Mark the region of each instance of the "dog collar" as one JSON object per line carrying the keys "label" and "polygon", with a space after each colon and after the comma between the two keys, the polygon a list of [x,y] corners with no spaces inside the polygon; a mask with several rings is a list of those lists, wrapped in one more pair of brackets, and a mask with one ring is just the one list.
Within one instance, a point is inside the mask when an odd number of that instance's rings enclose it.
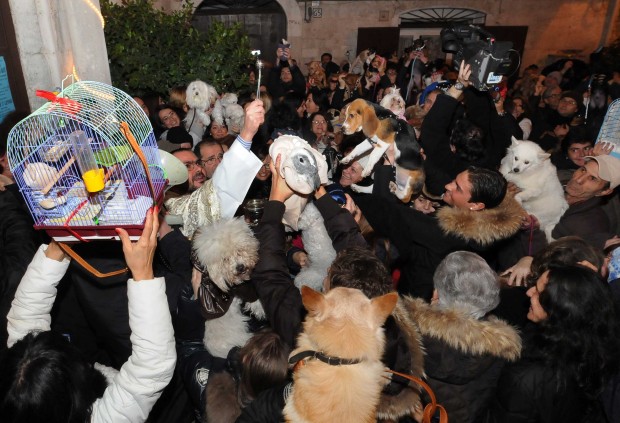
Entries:
{"label": "dog collar", "polygon": [[362,359],[349,359],[329,356],[322,353],[318,351],[307,350],[299,353],[289,358],[289,364],[294,365],[303,360],[308,358],[312,358],[317,359],[329,365],[335,366],[346,365],[350,365],[362,363]]}

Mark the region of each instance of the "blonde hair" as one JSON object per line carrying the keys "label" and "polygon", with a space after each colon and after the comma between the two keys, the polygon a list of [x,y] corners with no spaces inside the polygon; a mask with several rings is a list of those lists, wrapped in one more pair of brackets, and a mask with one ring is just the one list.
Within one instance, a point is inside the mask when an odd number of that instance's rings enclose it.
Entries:
{"label": "blonde hair", "polygon": [[187,111],[186,98],[186,94],[187,86],[175,86],[169,90],[169,104],[173,106]]}

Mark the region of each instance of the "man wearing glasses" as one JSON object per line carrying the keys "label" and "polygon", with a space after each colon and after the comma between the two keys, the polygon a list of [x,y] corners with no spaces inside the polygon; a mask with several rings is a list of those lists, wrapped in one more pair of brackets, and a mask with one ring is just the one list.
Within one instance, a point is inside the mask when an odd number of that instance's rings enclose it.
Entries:
{"label": "man wearing glasses", "polygon": [[224,155],[224,151],[222,145],[215,141],[206,141],[204,140],[198,143],[194,149],[194,153],[200,158],[202,168],[207,179],[211,179],[217,168],[223,159]]}
{"label": "man wearing glasses", "polygon": [[203,169],[202,162],[194,153],[191,149],[186,148],[182,148],[173,151],[172,154],[180,160],[181,160],[186,167],[188,172],[188,193],[191,193],[203,185],[207,178]]}

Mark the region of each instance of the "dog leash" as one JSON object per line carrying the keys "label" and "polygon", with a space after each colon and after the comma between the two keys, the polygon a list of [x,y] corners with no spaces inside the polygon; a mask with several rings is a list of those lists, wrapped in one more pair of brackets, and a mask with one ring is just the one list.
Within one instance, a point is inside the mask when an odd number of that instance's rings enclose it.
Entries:
{"label": "dog leash", "polygon": [[422,423],[431,423],[431,420],[434,416],[437,410],[439,411],[439,423],[448,423],[448,413],[442,405],[437,403],[435,394],[429,385],[422,380],[414,376],[394,371],[394,370],[389,369],[386,371],[414,382],[423,388],[430,398],[430,403],[425,406],[423,410],[423,416]]}

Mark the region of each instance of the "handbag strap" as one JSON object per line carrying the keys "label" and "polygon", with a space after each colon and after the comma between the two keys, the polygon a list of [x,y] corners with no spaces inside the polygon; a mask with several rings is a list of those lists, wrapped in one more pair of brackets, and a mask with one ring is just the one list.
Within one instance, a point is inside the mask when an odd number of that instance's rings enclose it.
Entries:
{"label": "handbag strap", "polygon": [[431,420],[437,410],[439,410],[439,423],[448,423],[448,416],[447,412],[443,406],[437,403],[435,394],[431,388],[427,383],[420,379],[414,376],[398,372],[388,369],[389,372],[414,382],[420,386],[424,389],[430,398],[431,402],[424,407],[423,414],[423,423],[431,423]]}
{"label": "handbag strap", "polygon": [[122,269],[106,273],[102,273],[100,272],[88,263],[71,248],[68,244],[59,242],[58,244],[63,251],[88,271],[95,276],[99,278],[105,278],[122,274],[126,273],[130,270],[127,268]]}

